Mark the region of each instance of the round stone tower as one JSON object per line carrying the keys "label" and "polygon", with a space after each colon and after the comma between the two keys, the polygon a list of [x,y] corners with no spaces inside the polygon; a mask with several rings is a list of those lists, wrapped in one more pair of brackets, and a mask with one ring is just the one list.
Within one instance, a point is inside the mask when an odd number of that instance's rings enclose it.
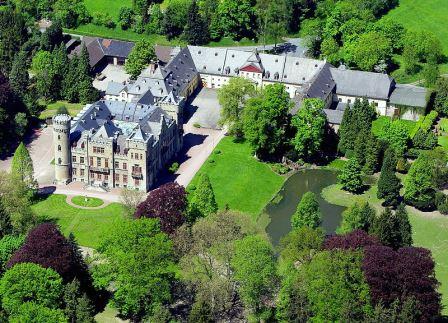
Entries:
{"label": "round stone tower", "polygon": [[71,159],[70,136],[70,127],[71,117],[66,114],[61,114],[53,117],[53,132],[55,157],[54,161],[55,165],[55,180],[57,184],[66,184],[71,181]]}

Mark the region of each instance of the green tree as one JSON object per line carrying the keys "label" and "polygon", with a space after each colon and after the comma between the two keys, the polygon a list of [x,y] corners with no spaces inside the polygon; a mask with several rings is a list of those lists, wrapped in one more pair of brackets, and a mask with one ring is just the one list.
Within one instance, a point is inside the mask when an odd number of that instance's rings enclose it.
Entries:
{"label": "green tree", "polygon": [[316,196],[313,192],[306,192],[302,197],[297,207],[297,209],[291,219],[291,224],[294,229],[306,226],[312,228],[316,228],[320,225],[322,220],[322,216]]}
{"label": "green tree", "polygon": [[361,268],[362,260],[362,252],[358,251],[334,250],[330,251],[322,251],[315,255],[309,264],[305,264],[300,270],[300,274],[304,284],[307,298],[310,304],[312,316],[312,321],[325,321],[329,322],[342,321],[346,322],[353,321],[362,321],[365,316],[370,314],[372,310],[368,284],[365,280],[364,274]]}
{"label": "green tree", "polygon": [[189,8],[188,13],[188,17],[183,34],[183,38],[187,41],[188,44],[195,45],[203,45],[209,43],[209,36],[208,25],[204,18],[200,15],[198,6],[195,0],[193,0]]}
{"label": "green tree", "polygon": [[431,62],[427,64],[426,64],[422,72],[423,78],[425,82],[425,87],[431,88],[435,85],[438,79],[440,74],[439,67],[437,63]]}
{"label": "green tree", "polygon": [[9,318],[9,323],[21,323],[25,322],[30,323],[42,323],[46,322],[59,323],[66,323],[67,319],[64,315],[63,311],[59,309],[49,308],[33,302],[27,301],[22,304],[18,309],[17,312],[12,314]]}
{"label": "green tree", "polygon": [[440,114],[438,115],[444,116],[448,115],[448,78],[442,77],[440,77],[437,81],[435,87],[434,109]]}
{"label": "green tree", "polygon": [[28,89],[30,84],[28,70],[29,67],[27,61],[27,55],[25,51],[19,51],[14,57],[11,70],[9,77],[9,82],[11,87],[16,94],[23,98]]}
{"label": "green tree", "polygon": [[168,4],[165,10],[161,28],[163,33],[169,41],[181,35],[187,23],[188,17],[188,13],[190,2],[181,0],[171,0]]}
{"label": "green tree", "polygon": [[152,43],[147,40],[143,39],[137,42],[131,51],[125,65],[126,72],[130,74],[133,79],[137,78],[140,74],[143,69],[149,64],[155,60],[155,52]]}
{"label": "green tree", "polygon": [[386,150],[380,175],[378,182],[378,186],[377,197],[380,199],[384,199],[383,205],[388,206],[394,206],[398,205],[400,194],[401,182],[395,173],[395,169],[397,164],[397,159],[395,153],[393,149],[390,148]]}
{"label": "green tree", "polygon": [[399,248],[412,245],[412,229],[404,205],[401,205],[395,213],[388,208],[385,209],[375,221],[372,231],[373,234],[377,236],[381,243],[397,250]]}
{"label": "green tree", "polygon": [[245,37],[252,39],[256,36],[257,26],[255,4],[255,0],[224,0],[219,2],[216,14],[219,19],[219,25],[225,37],[229,37],[235,40],[239,40]]}
{"label": "green tree", "polygon": [[338,175],[338,180],[342,187],[342,189],[354,193],[359,192],[363,187],[363,183],[362,179],[361,168],[356,158],[351,158],[345,163],[341,173]]}
{"label": "green tree", "polygon": [[205,217],[218,211],[218,206],[216,202],[214,192],[209,177],[206,173],[202,173],[200,177],[196,188],[192,195],[191,200],[189,207],[190,207],[189,213],[190,221],[193,222],[200,217]]}
{"label": "green tree", "polygon": [[93,308],[91,303],[87,296],[80,291],[80,285],[79,280],[75,279],[71,282],[67,283],[64,287],[63,297],[64,305],[64,312],[70,322],[94,323],[95,321],[93,317]]}
{"label": "green tree", "polygon": [[152,313],[154,306],[170,299],[170,285],[176,272],[173,254],[172,243],[166,234],[160,231],[158,220],[145,218],[135,220],[122,220],[106,235],[101,244],[99,250],[107,260],[102,261],[96,268],[95,274],[97,285],[105,287],[114,282],[115,290],[112,297],[112,303],[124,317],[135,319]]}
{"label": "green tree", "polygon": [[238,290],[241,298],[247,309],[251,311],[257,318],[265,318],[268,311],[266,300],[272,298],[272,294],[276,283],[276,269],[273,252],[269,243],[259,236],[251,235],[240,240],[235,243],[235,253],[232,259],[232,267],[235,272],[235,278],[238,283]]}
{"label": "green tree", "polygon": [[247,99],[255,94],[255,88],[252,82],[247,79],[239,77],[230,78],[229,82],[218,89],[218,98],[221,108],[219,124],[229,126],[229,132],[237,137],[242,137],[242,111]]}
{"label": "green tree", "polygon": [[292,141],[299,158],[309,159],[315,156],[320,152],[322,143],[323,143],[325,133],[326,117],[323,111],[325,105],[323,101],[319,99],[303,99],[302,105],[297,114],[292,119],[292,124],[296,129],[296,134]]}
{"label": "green tree", "polygon": [[345,211],[343,212],[341,225],[337,230],[337,234],[343,234],[351,232],[355,230],[360,229],[368,232],[372,226],[376,215],[375,209],[372,208],[369,203],[365,202],[360,204],[356,203],[351,206]]}
{"label": "green tree", "polygon": [[[6,265],[9,260],[14,253],[23,245],[25,239],[25,235],[13,235],[10,234],[6,235],[2,235],[2,238],[0,240],[0,275],[6,270]],[[5,227],[2,227],[2,231],[3,229]]]}
{"label": "green tree", "polygon": [[25,183],[28,188],[33,190],[37,188],[37,183],[33,176],[34,174],[33,162],[30,156],[29,152],[22,141],[17,148],[14,154],[11,165],[11,173],[17,178]]}
{"label": "green tree", "polygon": [[404,199],[407,204],[412,205],[420,209],[430,209],[434,207],[436,187],[434,180],[434,174],[431,170],[435,169],[434,168],[433,160],[429,154],[422,152],[414,163],[412,163],[404,183],[405,192],[404,193]]}
{"label": "green tree", "polygon": [[289,111],[292,105],[288,94],[283,85],[277,84],[266,86],[259,97],[252,98],[247,101],[242,115],[243,125],[243,131],[246,139],[247,139],[256,155],[262,158],[277,156],[285,149],[286,142],[285,137],[288,133],[290,126],[290,122]]}
{"label": "green tree", "polygon": [[53,270],[48,268],[46,269],[32,263],[21,263],[14,266],[6,271],[0,281],[0,293],[2,301],[2,307],[8,314],[19,313],[21,305],[25,302],[33,302],[39,305],[50,308],[55,309],[59,308],[62,291],[62,278]]}
{"label": "green tree", "polygon": [[378,170],[379,158],[381,150],[381,145],[379,141],[373,133],[374,132],[369,132],[369,133],[366,139],[366,145],[364,155],[365,153],[365,163],[363,168],[363,172],[368,175],[372,175]]}

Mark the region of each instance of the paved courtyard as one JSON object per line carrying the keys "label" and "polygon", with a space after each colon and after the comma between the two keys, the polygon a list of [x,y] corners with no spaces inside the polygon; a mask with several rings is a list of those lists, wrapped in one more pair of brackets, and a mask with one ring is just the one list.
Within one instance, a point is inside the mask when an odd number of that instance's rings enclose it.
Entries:
{"label": "paved courtyard", "polygon": [[94,79],[93,84],[94,87],[101,91],[105,91],[109,82],[112,81],[116,82],[121,83],[129,79],[130,75],[125,72],[124,67],[125,66],[118,66],[110,64],[109,63],[101,73],[102,74],[107,77],[105,79],[101,81],[96,78]]}
{"label": "paved courtyard", "polygon": [[203,128],[215,129],[219,129],[218,123],[220,116],[220,112],[221,108],[218,102],[217,91],[214,89],[203,88],[197,94],[192,101],[189,107],[187,107],[187,113],[193,114],[187,123],[192,125],[199,124]]}

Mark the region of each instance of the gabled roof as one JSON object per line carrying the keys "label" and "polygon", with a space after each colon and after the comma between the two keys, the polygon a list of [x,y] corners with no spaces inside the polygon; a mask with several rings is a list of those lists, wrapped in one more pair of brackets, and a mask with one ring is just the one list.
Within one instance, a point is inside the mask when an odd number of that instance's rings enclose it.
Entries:
{"label": "gabled roof", "polygon": [[240,71],[250,72],[257,73],[261,73],[263,72],[261,68],[252,64],[249,65],[247,65],[241,68]]}
{"label": "gabled roof", "polygon": [[391,91],[394,85],[394,80],[386,74],[361,71],[343,69],[339,68],[330,68],[331,74],[336,84],[336,94],[358,97],[366,97],[376,99],[388,100]]}
{"label": "gabled roof", "polygon": [[91,39],[85,42],[86,46],[89,56],[90,66],[92,67],[99,63],[103,57],[108,56],[122,58],[127,58],[129,54],[134,46],[135,43],[111,39],[95,38],[93,40]]}
{"label": "gabled roof", "polygon": [[426,98],[427,94],[427,90],[426,88],[410,85],[401,84],[397,84],[391,94],[389,101],[393,104],[412,107],[416,107],[425,108],[427,104],[427,100]]}

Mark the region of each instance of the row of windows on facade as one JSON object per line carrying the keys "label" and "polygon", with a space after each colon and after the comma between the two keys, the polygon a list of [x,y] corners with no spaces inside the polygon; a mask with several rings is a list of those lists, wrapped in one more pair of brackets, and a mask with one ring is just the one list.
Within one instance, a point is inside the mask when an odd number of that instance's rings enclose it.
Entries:
{"label": "row of windows on facade", "polygon": [[[96,179],[100,181],[105,180],[103,181],[107,181],[109,180],[109,176],[110,175],[106,174],[95,173],[91,171],[90,174],[90,178],[92,179]],[[122,182],[124,183],[128,183],[128,175],[122,175]],[[78,173],[76,168],[72,168],[72,173],[73,177],[79,175],[76,173]],[[120,174],[115,174],[114,177],[115,181],[118,182],[120,181]],[[80,176],[84,176],[85,174],[85,169],[80,169]],[[140,183],[140,179],[136,178],[134,181],[135,185],[139,185]]]}
{"label": "row of windows on facade", "polygon": [[[102,167],[102,159],[98,156],[96,159],[96,166],[98,167]],[[114,163],[114,168],[116,169],[120,169],[120,163],[116,160]],[[105,158],[104,163],[104,167],[107,168],[109,167],[109,160]],[[132,170],[140,170],[141,172],[141,167],[137,165],[133,165],[135,166],[132,166]],[[89,162],[90,165],[94,165],[94,161],[93,157],[89,157]],[[122,168],[123,170],[127,170],[127,163],[123,162],[122,164]],[[84,157],[79,157],[79,162],[80,164],[84,164]],[[77,161],[77,156],[72,156],[72,162],[76,163]]]}
{"label": "row of windows on facade", "polygon": [[[347,99],[347,103],[350,104],[352,103],[352,100],[351,99]],[[373,102],[374,106],[378,107],[376,106],[378,106],[378,102],[374,101]],[[342,98],[338,98],[338,101],[341,102],[342,102]]]}

